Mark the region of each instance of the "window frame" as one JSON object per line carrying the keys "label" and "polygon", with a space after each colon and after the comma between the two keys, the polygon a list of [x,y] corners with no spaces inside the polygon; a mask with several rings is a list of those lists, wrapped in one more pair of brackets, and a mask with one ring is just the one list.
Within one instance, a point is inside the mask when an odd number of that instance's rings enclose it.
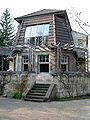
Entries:
{"label": "window frame", "polygon": [[[24,69],[24,65],[28,65],[29,64],[29,56],[28,58],[28,62],[24,62],[24,57],[28,56],[29,55],[25,54],[23,55],[22,56],[22,71],[26,71]],[[29,67],[30,66],[28,66],[28,67]],[[27,71],[28,71],[28,70],[27,69]]]}
{"label": "window frame", "polygon": [[[66,71],[63,72],[68,72],[69,70],[69,56],[67,55],[63,55],[61,59],[61,65],[66,65]],[[64,58],[64,62],[62,62],[62,58]],[[62,68],[61,69],[62,71]]]}
{"label": "window frame", "polygon": [[[49,27],[50,27],[49,23],[45,23],[45,24],[38,24],[38,25],[27,26],[25,31],[24,44],[31,44],[31,38],[34,38],[34,40],[35,42],[34,42],[35,44],[34,44],[35,46],[39,46],[37,45],[37,40],[36,39],[38,38],[41,37],[41,41],[39,45],[46,45],[47,44],[47,40],[45,40],[45,37],[48,38],[49,41]],[[36,30],[36,35],[35,36],[31,36],[32,30],[33,27],[36,27],[37,30]],[[38,30],[40,26],[42,26],[42,35],[40,35],[38,34],[39,31]],[[47,34],[43,32],[47,32],[45,31],[46,27],[48,27],[48,33]],[[26,33],[27,29],[31,30],[30,32],[27,33],[30,33],[30,35]],[[26,37],[26,34],[28,37]],[[31,27],[30,29],[29,27]],[[45,26],[46,25],[46,26]],[[33,45],[33,44],[32,45]]]}
{"label": "window frame", "polygon": [[[39,62],[38,67],[38,73],[50,73],[50,56],[49,54],[40,54],[42,55],[38,55],[38,64]],[[49,66],[49,71],[48,69],[49,72],[40,72],[40,65],[42,64],[48,64]],[[40,62],[40,56],[48,56],[48,62]]]}

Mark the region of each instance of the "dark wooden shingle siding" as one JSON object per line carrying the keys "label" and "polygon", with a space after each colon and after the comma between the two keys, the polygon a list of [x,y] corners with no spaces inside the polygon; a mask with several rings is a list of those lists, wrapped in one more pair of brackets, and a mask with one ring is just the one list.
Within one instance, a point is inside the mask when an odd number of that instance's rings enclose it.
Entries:
{"label": "dark wooden shingle siding", "polygon": [[45,15],[37,16],[33,17],[35,16],[31,17],[30,17],[23,19],[23,26],[20,33],[18,40],[18,43],[16,43],[20,45],[23,44],[24,37],[25,33],[26,26],[36,25],[43,24],[47,23],[45,24],[49,23],[49,36],[48,45],[51,45],[49,44],[54,43],[54,38],[53,25],[53,14],[51,15]]}
{"label": "dark wooden shingle siding", "polygon": [[63,43],[63,44],[71,41],[72,40],[71,35],[71,33],[69,29],[69,24],[67,23],[65,18],[62,18],[55,16],[55,31],[56,41],[57,45],[59,42]]}

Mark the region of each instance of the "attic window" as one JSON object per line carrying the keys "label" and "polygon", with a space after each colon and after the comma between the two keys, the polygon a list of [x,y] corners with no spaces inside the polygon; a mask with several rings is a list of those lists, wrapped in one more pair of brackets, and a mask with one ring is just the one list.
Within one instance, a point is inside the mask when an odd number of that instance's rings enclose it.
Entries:
{"label": "attic window", "polygon": [[31,44],[36,46],[41,45],[45,45],[46,44],[48,39],[49,39],[49,24],[41,24],[43,25],[39,25],[26,27],[25,36],[25,38],[24,43],[27,44]]}

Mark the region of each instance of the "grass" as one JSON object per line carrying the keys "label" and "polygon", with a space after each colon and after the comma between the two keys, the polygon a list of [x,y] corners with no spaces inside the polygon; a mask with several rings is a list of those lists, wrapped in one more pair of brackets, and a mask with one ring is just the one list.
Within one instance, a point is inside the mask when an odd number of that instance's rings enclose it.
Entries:
{"label": "grass", "polygon": [[86,96],[75,97],[73,98],[57,98],[53,101],[68,101],[77,100],[90,99],[90,94]]}

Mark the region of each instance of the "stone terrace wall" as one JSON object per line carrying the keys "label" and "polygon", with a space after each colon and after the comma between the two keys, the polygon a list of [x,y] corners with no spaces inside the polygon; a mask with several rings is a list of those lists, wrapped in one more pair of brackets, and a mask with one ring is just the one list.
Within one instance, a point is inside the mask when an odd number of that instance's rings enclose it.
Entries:
{"label": "stone terrace wall", "polygon": [[0,72],[0,82],[2,85],[3,91],[3,95],[6,96],[11,96],[15,93],[21,93],[25,92],[25,90],[29,87],[30,87],[34,84],[35,80],[35,73],[31,73],[33,74],[29,73],[15,72]]}
{"label": "stone terrace wall", "polygon": [[73,73],[63,74],[63,73],[59,75],[53,75],[53,81],[56,85],[56,97],[60,98],[69,97],[73,97],[78,96],[85,95],[89,93],[90,93],[90,74],[86,73]]}
{"label": "stone terrace wall", "polygon": [[75,73],[77,72],[73,73],[72,72],[68,73],[54,74],[51,74],[53,75],[45,73],[37,74],[36,77],[36,82],[41,82],[46,84],[47,83],[52,84],[53,82],[56,86],[56,97],[60,98],[69,97],[73,97],[78,96],[85,95],[89,93],[90,93],[90,73]]}
{"label": "stone terrace wall", "polygon": [[56,97],[60,98],[69,97],[73,97],[78,96],[85,95],[89,93],[90,93],[90,73],[69,73],[53,74],[52,75],[50,74],[41,73],[41,74],[30,73],[12,72],[0,72],[0,84],[2,84],[3,88],[3,95],[7,96],[11,96],[15,93],[17,92],[21,93],[25,93],[25,95],[27,91],[32,87],[35,82],[46,83],[46,84],[48,83],[52,84],[53,82],[56,86]]}

